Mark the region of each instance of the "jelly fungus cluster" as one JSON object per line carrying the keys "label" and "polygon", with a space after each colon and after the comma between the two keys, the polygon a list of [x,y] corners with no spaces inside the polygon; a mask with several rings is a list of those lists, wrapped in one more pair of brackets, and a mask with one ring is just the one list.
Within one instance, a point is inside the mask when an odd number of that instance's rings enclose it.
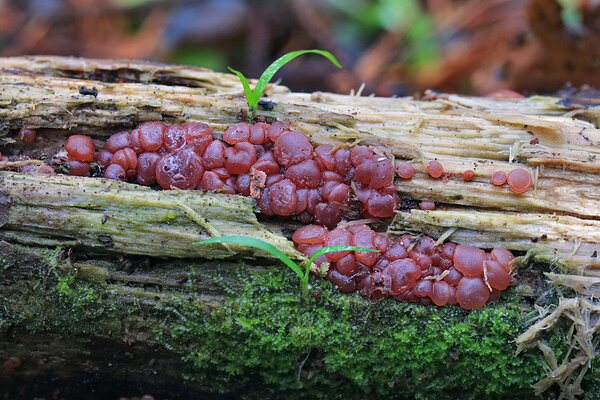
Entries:
{"label": "jelly fungus cluster", "polygon": [[[411,164],[403,162],[394,167],[392,161],[365,146],[357,146],[351,149],[327,145],[313,146],[304,134],[290,129],[282,123],[256,123],[252,125],[242,122],[232,125],[220,136],[204,123],[188,123],[169,125],[156,121],[141,123],[134,130],[115,133],[106,141],[104,148],[96,154],[94,140],[81,134],[69,137],[66,146],[72,175],[89,176],[92,160],[104,168],[104,177],[115,180],[134,181],[148,186],[157,184],[164,189],[194,189],[250,196],[256,199],[261,212],[268,216],[293,216],[306,225],[295,232],[292,238],[298,250],[309,257],[324,246],[349,245],[378,250],[378,252],[344,251],[328,253],[315,259],[318,265],[329,263],[327,279],[335,283],[343,293],[358,291],[373,302],[389,296],[396,300],[438,305],[457,304],[466,309],[475,309],[498,297],[510,284],[512,253],[504,248],[494,248],[489,254],[478,248],[449,242],[438,245],[429,237],[402,236],[394,242],[363,224],[348,223],[343,227],[336,228],[342,219],[349,221],[361,218],[385,218],[393,216],[400,202],[393,182],[395,174],[404,179],[411,179],[416,171]],[[492,176],[491,183],[500,186],[507,182],[514,193],[524,193],[531,185],[531,176],[526,170],[519,168],[509,172],[499,171]],[[429,161],[426,172],[434,179],[443,178],[446,182],[449,176],[438,161]],[[423,200],[418,206],[424,210],[435,210],[435,202]],[[476,178],[473,170],[463,172],[465,182]]]}
{"label": "jelly fungus cluster", "polygon": [[336,284],[341,292],[348,293],[357,291],[374,303],[386,297],[391,297],[398,301],[419,302],[426,304],[434,303],[439,306],[457,304],[461,307],[469,310],[481,307],[487,302],[496,299],[503,290],[507,289],[511,281],[510,264],[514,257],[511,252],[503,248],[495,248],[488,253],[476,247],[461,245],[449,242],[437,246],[434,240],[426,236],[417,237],[405,235],[394,242],[384,235],[375,232],[364,224],[349,225],[329,231],[324,226],[308,225],[297,230],[292,238],[298,250],[309,257],[325,246],[350,245],[379,250],[379,252],[344,251],[329,253],[319,256],[315,261],[318,265],[327,262],[329,267],[326,279]]}
{"label": "jelly fungus cluster", "polygon": [[[165,189],[195,189],[251,196],[255,198],[262,213],[266,215],[295,216],[303,223],[313,223],[333,228],[345,217],[385,218],[392,216],[399,203],[394,184],[394,166],[390,160],[377,154],[366,146],[356,146],[352,150],[324,145],[314,147],[303,133],[291,130],[282,123],[249,125],[242,122],[229,127],[220,138],[208,125],[201,123],[188,123],[168,126],[158,121],[144,122],[131,131],[124,131],[113,134],[96,157],[96,161],[106,168],[104,177],[116,180],[134,180],[143,185],[152,185],[156,183]],[[94,142],[88,136],[74,135],[68,138],[66,150],[69,155],[72,175],[89,175],[89,162],[94,159]]]}

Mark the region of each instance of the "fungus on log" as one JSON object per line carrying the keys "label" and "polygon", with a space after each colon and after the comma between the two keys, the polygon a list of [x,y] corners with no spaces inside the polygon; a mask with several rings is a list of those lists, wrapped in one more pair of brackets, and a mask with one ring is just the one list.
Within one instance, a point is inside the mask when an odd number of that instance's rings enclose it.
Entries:
{"label": "fungus on log", "polygon": [[[245,107],[237,77],[197,68],[153,64],[50,57],[0,58],[0,252],[3,267],[0,271],[0,358],[4,364],[0,380],[9,392],[51,381],[72,389],[83,374],[100,388],[102,375],[114,378],[126,370],[138,383],[154,389],[155,397],[167,392],[166,382],[178,381],[187,392],[306,393],[316,396],[391,396],[399,378],[407,397],[456,393],[465,399],[494,395],[533,398],[535,391],[554,390],[570,396],[599,384],[595,354],[600,202],[597,179],[600,170],[598,112],[593,106],[573,110],[558,97],[478,98],[441,94],[431,100],[388,99],[316,93],[291,93],[282,86],[269,85],[265,93],[274,109],[258,111],[262,121],[238,121]],[[313,277],[313,301],[298,303],[297,281],[264,254],[233,245],[196,248],[190,243],[212,236],[232,234],[262,238],[298,260],[304,258],[291,239],[309,255],[325,243],[349,243],[386,249],[383,257],[366,253],[330,253],[317,273],[338,285]],[[372,268],[360,289],[347,278],[360,273],[361,264]],[[490,182],[496,171],[505,171],[508,185],[496,186]],[[267,142],[275,143],[272,156],[253,153]],[[181,158],[194,173],[179,180]],[[97,88],[97,98],[79,94],[82,86]],[[515,339],[520,349],[536,346],[540,349],[513,356]],[[535,304],[549,311],[531,322]],[[369,290],[367,299],[338,291]],[[341,209],[331,204],[352,204],[355,199],[362,208]],[[364,213],[358,222],[348,217],[350,212]],[[387,296],[404,300],[369,303]],[[171,191],[145,188],[155,182]],[[66,144],[74,134],[88,138]],[[456,302],[471,311],[443,305]],[[311,221],[331,228],[306,227]],[[108,358],[114,368],[104,370]],[[342,217],[347,225],[335,227]]]}

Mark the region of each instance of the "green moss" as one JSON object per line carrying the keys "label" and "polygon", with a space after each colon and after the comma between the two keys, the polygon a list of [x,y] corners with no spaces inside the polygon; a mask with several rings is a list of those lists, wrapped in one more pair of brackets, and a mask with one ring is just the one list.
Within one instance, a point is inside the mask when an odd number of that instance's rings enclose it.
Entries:
{"label": "green moss", "polygon": [[594,400],[598,398],[598,393],[600,393],[600,357],[596,357],[591,361],[591,366],[584,378],[582,384],[585,389],[585,391],[582,398],[585,400]]}
{"label": "green moss", "polygon": [[99,284],[79,280],[74,272],[64,273],[57,272],[52,274],[51,269],[40,267],[38,271],[38,277],[32,281],[18,284],[17,289],[19,296],[9,295],[3,298],[5,312],[3,322],[6,327],[14,326],[32,333],[40,333],[45,332],[64,337],[74,335],[94,337],[94,335],[105,336],[109,333],[113,335],[118,335],[126,329],[124,322],[130,314],[136,311],[137,307],[121,307],[113,293]]}
{"label": "green moss", "polygon": [[[281,267],[267,270],[248,267],[190,268],[190,282],[201,282],[202,290],[187,286],[161,290],[167,297],[158,310],[133,304],[119,290],[120,286],[82,280],[73,273],[58,273],[55,251],[48,251],[45,261],[53,266],[39,264],[34,270],[37,276],[10,287],[12,292],[0,294],[0,331],[11,325],[35,333],[43,332],[64,337],[119,337],[129,332],[150,333],[167,349],[187,362],[186,376],[213,391],[243,393],[248,397],[333,398],[462,398],[533,398],[532,384],[545,376],[538,350],[515,354],[514,338],[526,329],[532,317],[531,299],[543,300],[541,304],[556,304],[557,294],[544,286],[539,270],[527,268],[520,271],[521,283],[502,295],[501,300],[471,313],[456,307],[435,307],[384,301],[371,306],[361,296],[341,294],[327,282],[313,277],[311,284],[322,292],[321,300],[301,301],[295,275]],[[553,349],[560,360],[569,350],[568,325],[542,332],[541,338]],[[595,359],[583,381],[585,392],[597,393],[600,389],[599,360]],[[223,307],[211,311],[203,305],[204,296],[212,290],[229,298]],[[209,282],[217,282],[223,287],[210,289]]]}
{"label": "green moss", "polygon": [[403,398],[477,398],[533,397],[531,385],[543,376],[543,372],[538,355],[526,353],[515,356],[514,338],[525,328],[525,316],[520,307],[506,303],[469,312],[453,307],[442,308],[383,301],[375,305],[367,304],[362,297],[340,294],[326,282],[314,280],[322,292],[321,300],[308,303],[300,302],[295,277],[286,270],[277,270],[249,277],[241,291],[222,308],[208,312],[197,302],[177,304],[173,317],[164,322],[170,329],[156,329],[160,343],[182,354],[190,367],[189,377],[222,392],[255,392],[264,388],[287,396],[328,398],[337,397],[363,398],[368,397]]}

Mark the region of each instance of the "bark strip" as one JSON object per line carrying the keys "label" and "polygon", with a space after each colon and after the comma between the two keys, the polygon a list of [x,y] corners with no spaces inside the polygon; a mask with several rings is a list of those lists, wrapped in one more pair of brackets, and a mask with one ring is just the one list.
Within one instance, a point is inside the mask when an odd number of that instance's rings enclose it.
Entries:
{"label": "bark strip", "polygon": [[[241,235],[264,240],[277,247],[289,256],[300,260],[305,259],[281,233],[271,232],[257,221],[254,200],[250,198],[192,191],[154,191],[147,187],[97,178],[85,178],[69,176],[49,176],[38,174],[23,174],[1,171],[0,184],[10,202],[6,222],[0,231],[0,238],[9,239],[27,244],[64,245],[68,246],[77,245],[92,249],[119,253],[181,258],[191,257],[222,258],[233,255],[229,248],[222,245],[196,246],[191,244],[215,236]],[[235,252],[247,257],[268,256],[265,252],[251,250],[247,247],[230,245]]]}

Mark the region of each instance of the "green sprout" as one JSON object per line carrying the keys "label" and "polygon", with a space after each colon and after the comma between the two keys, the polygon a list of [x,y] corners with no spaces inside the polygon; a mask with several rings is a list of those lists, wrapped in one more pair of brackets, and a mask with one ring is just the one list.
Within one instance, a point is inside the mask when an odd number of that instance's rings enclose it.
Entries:
{"label": "green sprout", "polygon": [[377,250],[353,246],[327,246],[319,250],[306,262],[304,272],[299,266],[280,250],[268,243],[258,239],[241,236],[227,236],[223,237],[216,237],[199,242],[192,243],[195,245],[204,245],[218,243],[230,243],[257,248],[265,251],[278,258],[300,277],[300,286],[302,295],[305,299],[309,299],[308,284],[310,266],[315,259],[321,255],[332,252],[341,251],[355,251],[378,252]]}
{"label": "green sprout", "polygon": [[276,60],[263,72],[256,85],[254,91],[251,90],[247,79],[242,73],[229,67],[228,68],[229,70],[237,75],[243,86],[249,109],[249,116],[251,121],[255,118],[257,105],[267,85],[278,70],[294,58],[306,53],[314,53],[319,54],[327,58],[335,65],[339,68],[343,68],[337,60],[330,52],[321,50],[302,50],[287,53]]}

